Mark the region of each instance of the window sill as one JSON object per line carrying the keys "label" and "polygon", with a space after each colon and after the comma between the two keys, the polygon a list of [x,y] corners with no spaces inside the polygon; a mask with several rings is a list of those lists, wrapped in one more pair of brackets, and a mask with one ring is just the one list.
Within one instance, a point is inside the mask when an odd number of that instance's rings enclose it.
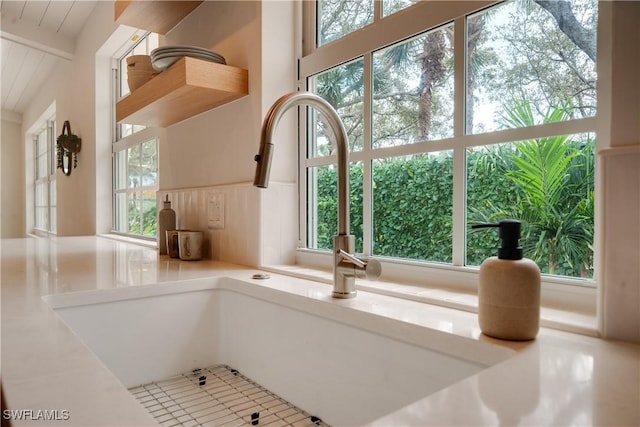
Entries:
{"label": "window sill", "polygon": [[[478,301],[477,294],[456,289],[431,288],[412,284],[386,281],[373,281],[358,279],[357,284],[358,290],[409,300],[468,312],[477,313]],[[553,329],[595,337],[599,337],[597,317],[595,313],[585,312],[554,307],[544,304],[541,308],[541,326]],[[309,280],[332,284],[333,276],[331,272],[297,265],[270,265],[261,267],[265,270]]]}
{"label": "window sill", "polygon": [[57,233],[56,232],[48,231],[40,229],[36,229],[34,228],[31,233],[27,233],[28,238],[29,237],[36,238],[45,238],[56,237]]}
{"label": "window sill", "polygon": [[133,244],[153,248],[157,248],[157,241],[145,238],[138,238],[115,233],[109,233],[105,234],[100,234],[96,236],[99,237]]}

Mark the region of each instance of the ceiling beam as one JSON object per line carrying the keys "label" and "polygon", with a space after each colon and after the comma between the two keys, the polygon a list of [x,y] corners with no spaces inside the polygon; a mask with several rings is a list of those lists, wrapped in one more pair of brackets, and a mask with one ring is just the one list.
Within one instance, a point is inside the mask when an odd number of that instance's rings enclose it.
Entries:
{"label": "ceiling beam", "polygon": [[74,39],[52,31],[13,19],[2,14],[0,29],[0,38],[4,39],[30,47],[51,55],[67,60],[73,59],[75,52],[75,41]]}
{"label": "ceiling beam", "polygon": [[2,108],[0,115],[1,115],[1,119],[4,120],[15,123],[21,124],[22,122],[22,114],[17,112],[12,111]]}

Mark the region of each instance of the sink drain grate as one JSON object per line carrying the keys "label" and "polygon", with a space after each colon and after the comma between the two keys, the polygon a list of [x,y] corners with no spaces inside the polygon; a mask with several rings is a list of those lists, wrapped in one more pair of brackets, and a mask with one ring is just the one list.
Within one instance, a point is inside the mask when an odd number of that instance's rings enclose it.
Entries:
{"label": "sink drain grate", "polygon": [[241,374],[236,370],[224,365],[220,365],[204,369],[198,369],[160,381],[128,389],[162,426],[183,426],[187,427],[202,426],[230,427],[241,426],[265,426],[274,427],[278,426],[313,427],[327,425],[319,418],[311,415],[293,405]]}

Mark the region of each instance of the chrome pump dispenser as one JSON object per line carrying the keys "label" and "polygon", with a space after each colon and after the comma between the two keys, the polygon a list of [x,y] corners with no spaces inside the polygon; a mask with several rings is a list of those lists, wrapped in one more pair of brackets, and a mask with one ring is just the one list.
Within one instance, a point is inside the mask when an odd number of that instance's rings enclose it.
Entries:
{"label": "chrome pump dispenser", "polygon": [[483,333],[496,338],[508,340],[530,340],[535,338],[539,330],[540,308],[540,270],[536,263],[527,258],[523,258],[523,251],[519,245],[521,222],[517,220],[507,219],[495,224],[482,224],[472,225],[474,229],[495,227],[499,229],[501,246],[498,250],[498,256],[488,258],[481,264],[479,276],[478,301],[478,318],[480,327]]}

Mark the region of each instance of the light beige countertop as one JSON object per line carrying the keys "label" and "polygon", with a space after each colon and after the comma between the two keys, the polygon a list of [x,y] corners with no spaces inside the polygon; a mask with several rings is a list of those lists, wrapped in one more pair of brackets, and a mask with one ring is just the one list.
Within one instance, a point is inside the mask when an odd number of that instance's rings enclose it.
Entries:
{"label": "light beige countertop", "polygon": [[[258,270],[212,261],[187,262],[158,256],[154,249],[98,237],[3,239],[1,250],[2,389],[6,410],[28,410],[31,418],[36,418],[39,411],[55,411],[58,421],[29,420],[13,421],[13,425],[66,425],[87,426],[102,425],[125,426],[157,425],[155,421],[106,367],[58,317],[41,297],[72,292],[103,290],[214,276],[247,278]],[[512,343],[492,339],[480,334],[475,314],[360,291],[354,300],[335,300],[330,302],[475,340],[506,346],[517,351],[516,355],[375,421],[373,425],[559,425],[591,425],[640,426],[640,346],[542,328],[536,340],[530,342]],[[329,285],[296,278],[267,282],[263,285],[303,296],[331,301]]]}

